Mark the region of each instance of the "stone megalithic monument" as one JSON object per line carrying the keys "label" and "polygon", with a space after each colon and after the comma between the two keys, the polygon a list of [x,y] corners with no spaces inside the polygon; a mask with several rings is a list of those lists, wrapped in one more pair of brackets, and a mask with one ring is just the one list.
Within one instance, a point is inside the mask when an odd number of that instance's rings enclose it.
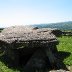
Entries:
{"label": "stone megalithic monument", "polygon": [[21,26],[13,26],[11,27],[5,28],[0,34],[0,49],[2,50],[2,54],[6,54],[14,63],[18,65],[21,64],[25,65],[25,69],[28,68],[26,69],[30,68],[31,70],[31,68],[35,69],[33,68],[37,69],[35,68],[39,69],[44,68],[46,65],[47,60],[46,60],[47,58],[49,62],[50,60],[50,64],[53,65],[56,63],[56,59],[54,55],[55,51],[56,53],[57,51],[56,45],[59,43],[56,37],[57,34],[56,33],[57,29],[43,28],[40,29],[37,27]]}

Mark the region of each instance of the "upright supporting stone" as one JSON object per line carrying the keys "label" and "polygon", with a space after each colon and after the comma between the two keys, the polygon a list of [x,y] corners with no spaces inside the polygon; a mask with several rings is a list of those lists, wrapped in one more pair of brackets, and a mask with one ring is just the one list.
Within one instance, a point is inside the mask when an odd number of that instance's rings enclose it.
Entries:
{"label": "upright supporting stone", "polygon": [[47,45],[46,49],[45,50],[47,57],[48,57],[52,67],[53,69],[56,62],[56,59],[53,53],[52,52],[51,48]]}
{"label": "upright supporting stone", "polygon": [[18,65],[19,67],[19,55],[17,51],[17,49],[12,49],[13,46],[9,45],[6,51],[6,54],[11,61],[10,62],[11,64],[17,67]]}
{"label": "upright supporting stone", "polygon": [[28,71],[35,72],[45,72],[46,70],[46,60],[45,62],[46,55],[44,51],[39,49],[32,55],[32,56],[25,66],[24,70],[25,68],[25,72],[30,72]]}

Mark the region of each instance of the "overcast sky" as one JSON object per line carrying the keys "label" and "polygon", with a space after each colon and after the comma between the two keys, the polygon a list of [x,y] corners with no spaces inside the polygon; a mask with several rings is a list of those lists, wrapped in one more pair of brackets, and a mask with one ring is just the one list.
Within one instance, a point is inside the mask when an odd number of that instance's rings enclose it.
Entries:
{"label": "overcast sky", "polygon": [[68,21],[72,21],[72,0],[0,0],[0,27],[6,27],[16,25],[24,25],[35,24],[48,23],[61,22]]}

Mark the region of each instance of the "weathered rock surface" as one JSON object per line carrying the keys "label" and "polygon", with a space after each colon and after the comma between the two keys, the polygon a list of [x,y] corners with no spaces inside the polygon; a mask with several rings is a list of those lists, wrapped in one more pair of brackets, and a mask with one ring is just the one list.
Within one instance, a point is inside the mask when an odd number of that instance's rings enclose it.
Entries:
{"label": "weathered rock surface", "polygon": [[20,41],[32,41],[39,40],[44,41],[42,40],[46,41],[44,40],[48,41],[52,40],[50,41],[56,40],[56,36],[51,32],[53,31],[46,28],[38,29],[34,29],[31,27],[17,26],[15,27],[10,27],[3,30],[0,35],[0,42],[1,40],[8,43],[13,43],[15,41],[19,42]]}

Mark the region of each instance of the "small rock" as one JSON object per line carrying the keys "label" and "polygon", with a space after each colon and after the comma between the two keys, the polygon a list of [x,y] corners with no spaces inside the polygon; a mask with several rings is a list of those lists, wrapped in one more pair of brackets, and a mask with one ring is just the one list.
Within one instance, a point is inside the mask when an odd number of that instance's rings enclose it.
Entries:
{"label": "small rock", "polygon": [[60,69],[61,70],[53,70],[48,72],[71,72],[69,71],[68,71]]}

